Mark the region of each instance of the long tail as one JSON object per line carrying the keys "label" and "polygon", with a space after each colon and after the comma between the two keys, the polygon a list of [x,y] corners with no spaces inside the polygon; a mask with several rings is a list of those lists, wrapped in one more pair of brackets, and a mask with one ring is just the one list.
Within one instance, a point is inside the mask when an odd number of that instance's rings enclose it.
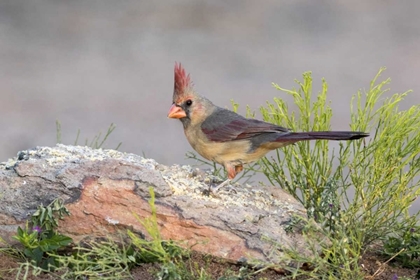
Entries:
{"label": "long tail", "polygon": [[369,134],[367,133],[355,131],[317,131],[313,132],[293,132],[289,134],[283,135],[276,139],[276,142],[280,142],[294,140],[298,141],[305,140],[354,140],[362,138],[369,136]]}

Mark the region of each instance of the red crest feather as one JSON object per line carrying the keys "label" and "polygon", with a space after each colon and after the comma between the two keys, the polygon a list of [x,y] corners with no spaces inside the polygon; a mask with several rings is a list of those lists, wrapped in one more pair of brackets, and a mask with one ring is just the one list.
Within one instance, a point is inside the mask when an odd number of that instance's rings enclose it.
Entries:
{"label": "red crest feather", "polygon": [[173,101],[179,100],[184,95],[185,95],[186,91],[192,87],[192,83],[190,77],[190,75],[186,73],[185,69],[182,67],[180,63],[175,63],[174,72],[174,88]]}

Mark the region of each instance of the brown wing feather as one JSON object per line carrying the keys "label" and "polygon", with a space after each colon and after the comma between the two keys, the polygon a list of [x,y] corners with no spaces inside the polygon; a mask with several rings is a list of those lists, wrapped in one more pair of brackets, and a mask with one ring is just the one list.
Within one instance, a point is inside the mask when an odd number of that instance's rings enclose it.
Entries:
{"label": "brown wing feather", "polygon": [[223,142],[242,139],[247,139],[266,133],[281,132],[286,133],[290,131],[286,128],[254,119],[247,119],[231,111],[221,108],[217,108],[212,115],[211,115],[202,123],[201,128],[203,132],[210,141]]}

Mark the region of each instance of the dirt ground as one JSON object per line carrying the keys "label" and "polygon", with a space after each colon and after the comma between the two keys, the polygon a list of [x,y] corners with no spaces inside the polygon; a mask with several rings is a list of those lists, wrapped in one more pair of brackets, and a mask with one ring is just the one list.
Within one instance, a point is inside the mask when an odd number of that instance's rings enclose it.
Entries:
{"label": "dirt ground", "polygon": [[[420,272],[418,269],[407,269],[396,266],[391,263],[384,263],[387,261],[382,257],[371,253],[363,256],[361,263],[362,268],[366,273],[365,279],[385,280],[394,280],[401,279],[401,277],[406,277],[409,279],[419,279],[415,276]],[[194,252],[190,259],[195,263],[198,268],[203,267],[206,271],[212,275],[212,279],[217,279],[222,276],[226,275],[226,271],[230,271],[231,275],[237,275],[240,268],[240,266],[218,259],[210,258]],[[3,280],[16,279],[16,270],[10,270],[19,266],[19,260],[8,255],[0,254],[0,279]],[[139,280],[155,280],[154,274],[158,269],[158,264],[146,264],[136,267],[131,271],[134,279]],[[282,279],[284,275],[273,270],[268,270],[260,273],[252,278],[245,278],[250,280],[255,279]],[[31,275],[26,279],[33,280],[47,280],[56,279],[56,277],[46,274],[38,276]],[[299,278],[302,280],[305,278]]]}

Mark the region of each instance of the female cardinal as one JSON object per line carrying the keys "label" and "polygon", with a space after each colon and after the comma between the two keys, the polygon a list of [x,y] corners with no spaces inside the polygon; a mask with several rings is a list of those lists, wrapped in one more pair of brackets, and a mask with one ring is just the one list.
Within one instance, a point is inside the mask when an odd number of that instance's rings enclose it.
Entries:
{"label": "female cardinal", "polygon": [[215,188],[210,188],[211,192],[215,194],[219,188],[229,183],[243,168],[244,164],[256,161],[272,150],[304,140],[356,140],[370,135],[362,132],[338,131],[292,132],[286,128],[258,120],[246,118],[232,111],[216,106],[208,99],[199,95],[194,91],[190,77],[180,64],[175,63],[174,76],[174,85],[173,102],[168,114],[168,118],[177,118],[182,122],[187,139],[192,147],[202,156],[207,159],[223,165],[229,175],[227,180]]}

